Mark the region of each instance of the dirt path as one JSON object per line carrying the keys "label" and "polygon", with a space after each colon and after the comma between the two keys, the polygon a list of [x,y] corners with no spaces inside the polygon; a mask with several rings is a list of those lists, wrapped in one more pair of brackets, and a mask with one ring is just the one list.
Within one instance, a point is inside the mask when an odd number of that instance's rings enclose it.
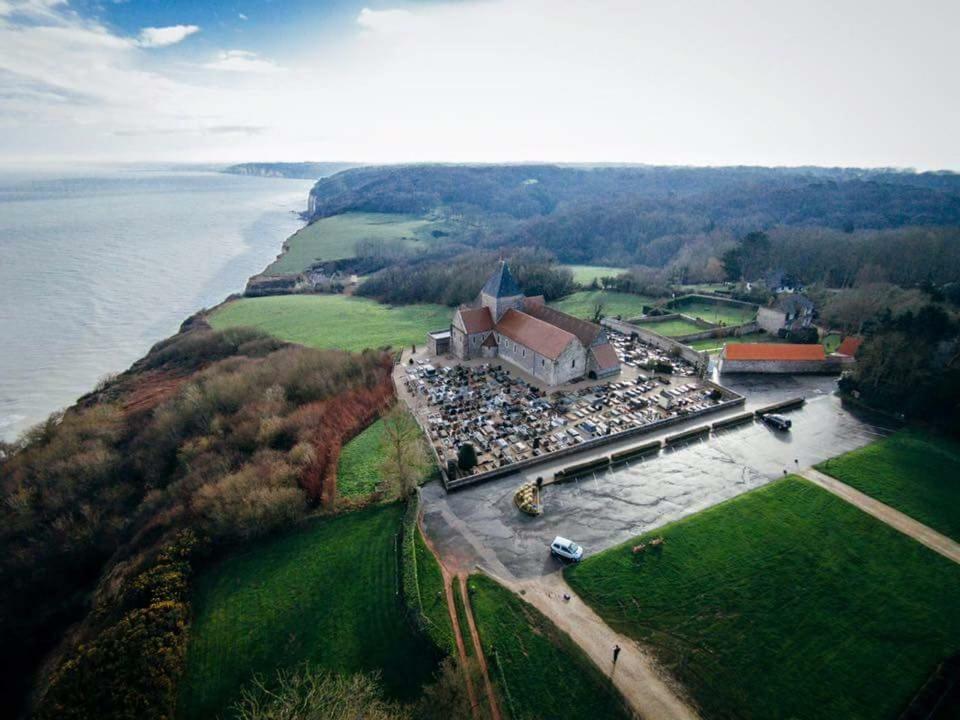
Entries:
{"label": "dirt path", "polygon": [[[572,638],[611,679],[636,715],[645,720],[692,720],[698,716],[695,710],[681,695],[671,680],[658,670],[652,658],[631,638],[615,632],[590,608],[583,602],[565,582],[559,572],[535,579],[519,581],[506,581],[501,578],[495,578],[529,602]],[[615,665],[612,655],[615,645],[622,647],[619,657]],[[570,600],[564,600],[564,594],[570,595]]]}
{"label": "dirt path", "polygon": [[467,620],[476,656],[482,675],[489,704],[490,713],[492,720],[502,720],[498,701],[489,675],[487,663],[484,655],[475,623],[467,585],[467,575],[461,574],[459,578],[461,593],[464,602]]}
{"label": "dirt path", "polygon": [[479,644],[479,639],[475,628],[465,580],[465,576],[453,576],[444,564],[431,539],[423,530],[421,513],[418,523],[421,534],[428,548],[435,557],[440,567],[444,586],[444,590],[460,662],[464,677],[474,720],[480,720],[481,716],[480,704],[470,669],[470,660],[467,655],[465,643],[459,621],[453,589],[453,582],[459,582],[473,645],[483,677],[491,714],[495,720],[501,720],[498,705],[490,682],[485,659]]}
{"label": "dirt path", "polygon": [[960,544],[897,510],[832,477],[812,468],[799,472],[804,478],[844,500],[956,563],[960,563]]}

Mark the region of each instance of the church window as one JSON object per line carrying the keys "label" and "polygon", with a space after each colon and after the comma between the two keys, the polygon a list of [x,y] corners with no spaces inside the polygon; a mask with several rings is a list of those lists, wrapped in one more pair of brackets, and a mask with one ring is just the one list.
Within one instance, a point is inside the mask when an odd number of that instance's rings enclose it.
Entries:
{"label": "church window", "polygon": [[573,359],[571,365],[571,367],[575,367],[575,363],[576,363],[575,359]]}

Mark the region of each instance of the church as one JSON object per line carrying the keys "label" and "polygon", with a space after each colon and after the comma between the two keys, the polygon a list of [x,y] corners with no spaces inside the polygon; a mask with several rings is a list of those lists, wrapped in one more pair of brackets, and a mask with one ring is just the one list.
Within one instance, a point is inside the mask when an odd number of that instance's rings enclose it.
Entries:
{"label": "church", "polygon": [[476,358],[499,358],[521,369],[548,385],[559,385],[578,378],[604,378],[620,372],[619,360],[603,327],[548,307],[542,296],[525,297],[513,277],[506,262],[502,260],[497,269],[484,285],[479,296],[471,306],[462,306],[455,311],[450,330],[450,350],[455,357],[464,360]]}

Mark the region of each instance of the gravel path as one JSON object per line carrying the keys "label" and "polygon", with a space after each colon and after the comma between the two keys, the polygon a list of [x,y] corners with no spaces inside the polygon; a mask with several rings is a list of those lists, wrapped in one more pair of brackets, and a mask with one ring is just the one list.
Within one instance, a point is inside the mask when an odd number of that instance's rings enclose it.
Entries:
{"label": "gravel path", "polygon": [[822,472],[810,468],[799,472],[803,477],[860,509],[956,563],[960,563],[960,544],[897,510]]}
{"label": "gravel path", "polygon": [[[587,654],[600,670],[608,675],[636,715],[644,720],[691,720],[699,716],[666,674],[660,671],[652,658],[634,640],[611,629],[565,582],[560,572],[523,581],[512,581],[497,577],[498,581],[515,592],[545,615],[559,628],[570,636]],[[613,649],[618,644],[622,649],[616,663],[613,662]],[[564,594],[570,595],[570,600],[564,600]]]}

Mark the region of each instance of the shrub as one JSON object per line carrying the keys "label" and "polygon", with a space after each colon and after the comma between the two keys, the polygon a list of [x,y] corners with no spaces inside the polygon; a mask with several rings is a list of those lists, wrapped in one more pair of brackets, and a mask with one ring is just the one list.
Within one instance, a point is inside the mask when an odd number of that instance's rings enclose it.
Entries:
{"label": "shrub", "polygon": [[37,718],[101,718],[105,720],[164,720],[171,718],[174,710],[176,684],[183,669],[189,620],[188,587],[190,572],[189,559],[197,540],[192,532],[183,532],[158,557],[155,564],[135,578],[117,603],[133,605],[124,611],[118,621],[103,628],[92,641],[79,643],[53,674],[37,711]]}

